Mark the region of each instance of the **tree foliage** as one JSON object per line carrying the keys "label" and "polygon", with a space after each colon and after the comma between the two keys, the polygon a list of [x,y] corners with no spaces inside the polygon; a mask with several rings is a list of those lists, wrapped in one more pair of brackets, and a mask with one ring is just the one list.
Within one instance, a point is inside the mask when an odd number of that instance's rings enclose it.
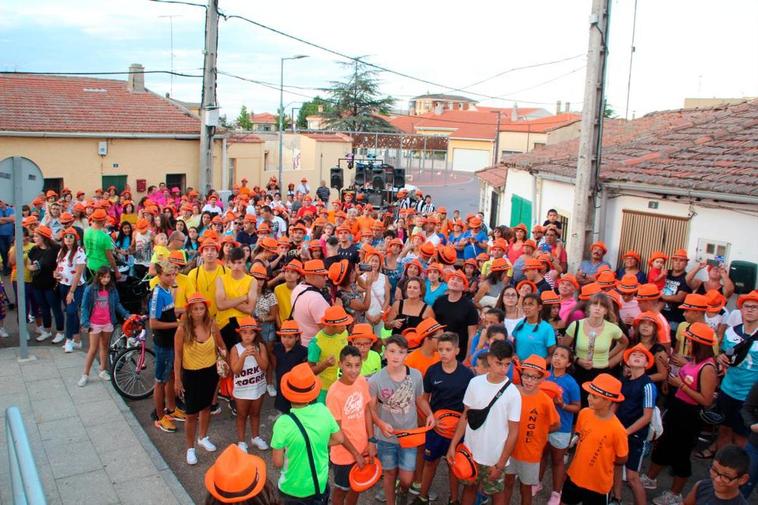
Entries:
{"label": "tree foliage", "polygon": [[326,89],[331,107],[324,114],[326,126],[330,129],[348,131],[360,131],[383,132],[395,130],[388,122],[378,115],[388,115],[394,100],[391,96],[382,96],[379,87],[380,82],[377,76],[377,71],[359,61],[347,63],[342,63],[350,72],[345,81],[332,81],[330,88]]}
{"label": "tree foliage", "polygon": [[604,118],[617,118],[618,116],[613,106],[606,101],[604,104],[604,108],[603,115]]}
{"label": "tree foliage", "polygon": [[[303,129],[307,128],[307,117],[311,115],[326,114],[327,110],[331,108],[331,105],[328,100],[320,97],[321,96],[316,96],[310,101],[303,104],[299,111],[297,121],[297,127]],[[323,112],[319,112],[320,105],[323,109]]]}
{"label": "tree foliage", "polygon": [[235,124],[237,128],[245,130],[251,130],[253,125],[252,122],[251,115],[245,105],[242,105],[240,112],[238,116],[235,121]]}

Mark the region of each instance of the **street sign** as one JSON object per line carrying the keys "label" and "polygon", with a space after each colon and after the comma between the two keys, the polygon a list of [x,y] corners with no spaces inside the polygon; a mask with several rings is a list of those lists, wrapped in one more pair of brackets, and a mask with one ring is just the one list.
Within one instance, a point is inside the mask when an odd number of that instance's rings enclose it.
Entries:
{"label": "street sign", "polygon": [[[23,278],[24,272],[23,245],[23,237],[21,211],[23,205],[30,202],[39,195],[43,188],[44,179],[40,169],[35,163],[28,159],[20,156],[13,156],[0,161],[0,200],[13,203],[15,219],[14,225],[15,243],[15,256],[18,274],[18,278]],[[17,308],[19,339],[19,360],[35,359],[29,357],[27,340],[28,332],[26,313],[25,283],[19,282],[17,286]]]}
{"label": "street sign", "polygon": [[[15,157],[10,157],[0,161],[0,200],[7,202],[13,202],[13,184],[14,160],[17,164],[17,168],[18,172],[21,176],[21,194],[19,198],[20,203],[27,204],[39,195],[43,188],[44,179],[40,168],[33,162],[26,158],[17,156]],[[21,204],[16,208],[18,215],[20,215]]]}

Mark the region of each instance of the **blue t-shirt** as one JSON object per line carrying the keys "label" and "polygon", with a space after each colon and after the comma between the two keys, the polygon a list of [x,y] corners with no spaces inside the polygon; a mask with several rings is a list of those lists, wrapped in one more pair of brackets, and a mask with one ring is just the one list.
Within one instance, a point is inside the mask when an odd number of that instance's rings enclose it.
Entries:
{"label": "blue t-shirt", "polygon": [[555,330],[550,324],[542,320],[535,325],[529,323],[524,319],[516,325],[512,333],[515,344],[515,350],[520,360],[524,360],[533,354],[537,355],[544,358],[548,357],[548,348],[552,346],[556,345]]}
{"label": "blue t-shirt", "polygon": [[610,267],[609,263],[605,261],[600,261],[599,263],[595,264],[588,260],[584,260],[580,263],[579,270],[587,275],[592,275],[596,274],[597,270],[601,265],[605,265]]}
{"label": "blue t-shirt", "polygon": [[430,404],[432,412],[442,409],[447,409],[454,410],[459,412],[463,412],[463,397],[470,381],[474,376],[473,371],[459,362],[452,373],[445,372],[440,361],[429,367],[423,379],[424,393],[431,393],[430,400]]}
{"label": "blue t-shirt", "polygon": [[[745,401],[750,390],[754,383],[758,381],[758,339],[752,343],[747,355],[737,366],[730,366],[727,370],[721,385],[721,390],[728,395],[737,400]],[[724,352],[730,349],[751,336],[744,333],[744,326],[741,324],[736,326],[728,328],[724,334],[721,347]]]}
{"label": "blue t-shirt", "polygon": [[[479,243],[488,241],[488,234],[481,229],[475,236],[469,231],[464,233],[461,240],[465,243],[464,249],[463,251],[464,259],[473,259],[480,254],[486,252],[486,250],[479,247]],[[473,236],[475,238],[475,242],[471,243],[467,240]]]}
{"label": "blue t-shirt", "polygon": [[[449,238],[449,243],[454,246],[457,246],[459,242],[461,242],[463,238],[463,234],[460,234],[462,235],[456,237],[451,234]],[[464,258],[464,250],[460,250],[456,249],[457,258],[463,260]]]}
{"label": "blue t-shirt", "polygon": [[447,284],[444,282],[440,283],[435,290],[431,290],[431,283],[429,279],[425,279],[425,289],[424,302],[431,307],[438,298],[447,292]]}
{"label": "blue t-shirt", "polygon": [[[551,371],[550,375],[547,379],[557,384],[562,388],[563,392],[562,396],[563,402],[567,405],[571,403],[580,401],[580,392],[579,385],[573,377],[567,373],[559,377],[555,377]],[[561,433],[571,433],[574,417],[573,413],[556,406],[560,420],[560,426],[557,431]]]}
{"label": "blue t-shirt", "polygon": [[[14,225],[13,221],[12,222],[0,224],[0,236],[12,236],[14,233]],[[8,206],[4,210],[0,210],[0,217],[9,217],[15,215],[14,209]]]}

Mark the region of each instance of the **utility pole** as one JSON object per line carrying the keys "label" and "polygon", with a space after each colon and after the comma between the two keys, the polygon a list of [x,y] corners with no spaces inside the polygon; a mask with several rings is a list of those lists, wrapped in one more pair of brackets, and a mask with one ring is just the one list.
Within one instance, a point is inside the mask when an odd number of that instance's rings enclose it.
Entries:
{"label": "utility pole", "polygon": [[199,176],[199,187],[201,192],[205,193],[210,189],[213,183],[213,135],[218,122],[218,109],[216,93],[217,71],[216,63],[217,59],[218,31],[218,0],[208,0],[206,11],[205,41],[203,77],[203,87],[201,103],[200,171]]}
{"label": "utility pole", "polygon": [[602,127],[604,108],[604,95],[609,19],[610,0],[593,0],[589,28],[590,32],[585,83],[584,106],[582,112],[580,142],[576,172],[574,205],[570,222],[567,249],[570,271],[576,271],[584,255],[586,245],[594,231],[596,205],[599,188],[599,169],[601,161]]}
{"label": "utility pole", "polygon": [[501,122],[501,115],[502,111],[491,111],[497,114],[497,119],[495,137],[494,147],[493,166],[497,166],[499,159],[499,134]]}

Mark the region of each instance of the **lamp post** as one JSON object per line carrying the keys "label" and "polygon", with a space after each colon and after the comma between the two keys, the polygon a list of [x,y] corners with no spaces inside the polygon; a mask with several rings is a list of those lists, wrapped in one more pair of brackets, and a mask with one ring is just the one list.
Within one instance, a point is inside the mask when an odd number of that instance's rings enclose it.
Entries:
{"label": "lamp post", "polygon": [[279,138],[278,163],[278,172],[280,192],[283,194],[284,183],[283,182],[283,141],[284,119],[283,89],[284,69],[284,62],[287,60],[295,60],[309,57],[306,55],[296,55],[291,57],[282,57],[280,63],[280,91],[279,114],[279,132],[278,130]]}

